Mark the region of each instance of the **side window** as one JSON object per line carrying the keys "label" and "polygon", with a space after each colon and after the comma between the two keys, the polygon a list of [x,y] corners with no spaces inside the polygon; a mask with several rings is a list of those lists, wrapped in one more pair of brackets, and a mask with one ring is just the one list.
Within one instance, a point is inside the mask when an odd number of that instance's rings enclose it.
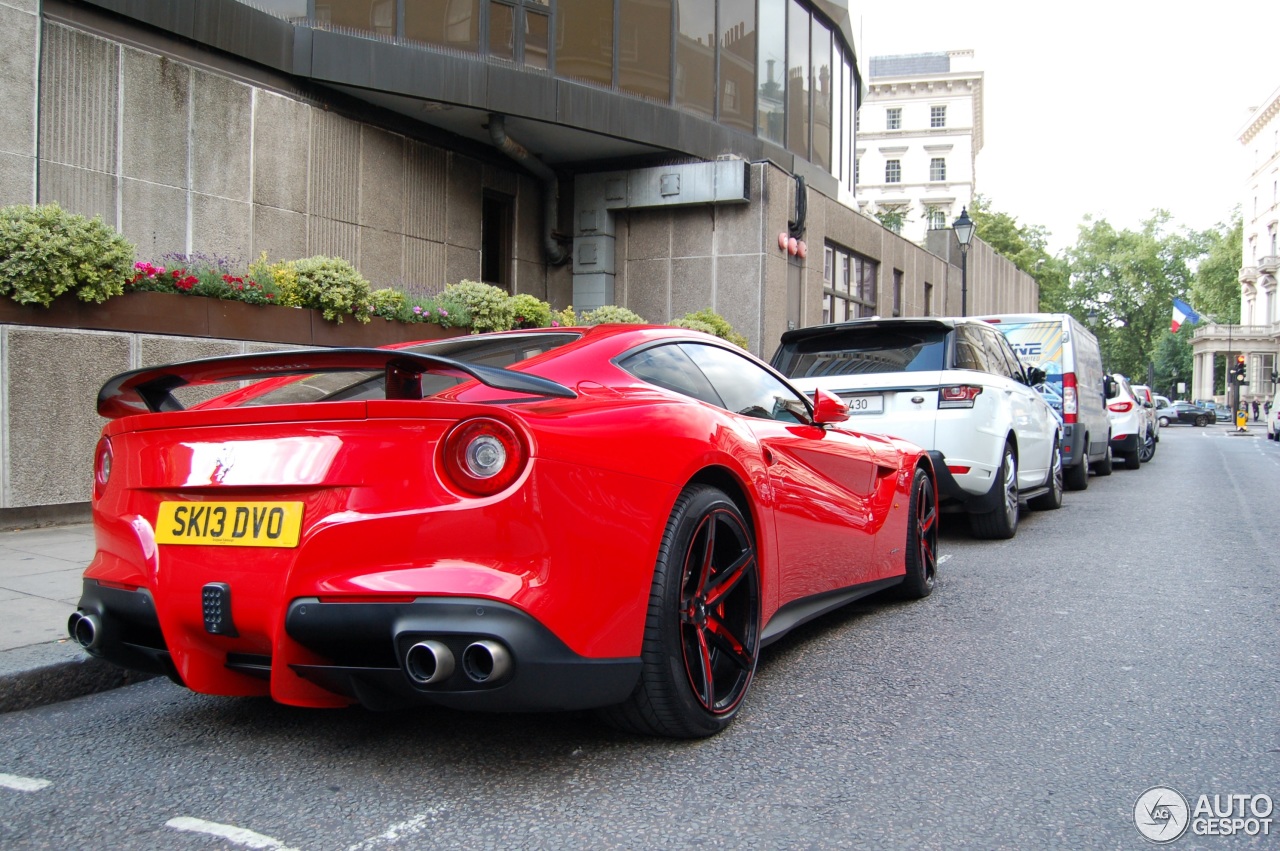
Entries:
{"label": "side window", "polygon": [[648,348],[622,359],[618,364],[624,369],[642,380],[663,388],[722,408],[727,407],[717,394],[703,373],[677,343]]}
{"label": "side window", "polygon": [[956,359],[955,368],[988,372],[986,353],[983,349],[982,340],[974,335],[971,329],[962,326],[956,329]]}
{"label": "side window", "polygon": [[1011,374],[1014,378],[1021,381],[1026,375],[1026,370],[1025,366],[1006,338],[1000,332],[994,332],[992,336],[1003,355],[1004,360],[1008,363]]}
{"label": "side window", "polygon": [[796,423],[809,421],[807,401],[788,386],[754,362],[719,347],[685,342],[681,347],[698,367],[724,402],[722,406],[731,411],[742,415]]}
{"label": "side window", "polygon": [[1013,379],[1017,377],[1012,366],[1005,357],[1005,353],[1001,346],[1000,332],[991,331],[991,333],[982,335],[987,353],[988,366],[991,373]]}

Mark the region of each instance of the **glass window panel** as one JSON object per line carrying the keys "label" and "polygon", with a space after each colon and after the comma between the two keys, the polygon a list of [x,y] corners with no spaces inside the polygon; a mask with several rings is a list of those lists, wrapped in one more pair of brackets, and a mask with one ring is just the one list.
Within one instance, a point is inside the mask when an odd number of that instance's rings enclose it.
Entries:
{"label": "glass window panel", "polygon": [[832,39],[830,30],[815,20],[812,25],[810,89],[812,93],[813,129],[812,162],[829,172],[831,168],[831,147],[832,125],[831,89],[832,83],[831,63]]}
{"label": "glass window panel", "polygon": [[308,16],[308,0],[252,0],[256,5],[265,10],[272,13],[293,18],[304,18]]}
{"label": "glass window panel", "polygon": [[716,89],[715,78],[715,4],[700,0],[677,0],[676,79],[676,104],[685,109],[709,116],[713,114]]}
{"label": "glass window panel", "polygon": [[721,123],[751,133],[755,131],[755,102],[745,95],[754,90],[756,75],[756,36],[754,0],[721,0],[720,7],[719,69],[721,92],[719,119]]}
{"label": "glass window panel", "polygon": [[759,43],[757,75],[757,133],[761,137],[781,145],[785,140],[785,109],[784,105],[786,57],[786,0],[760,0]]}
{"label": "glass window panel", "polygon": [[842,137],[848,131],[844,126],[843,69],[838,46],[833,54],[830,98],[832,119],[831,126],[832,159],[831,170],[832,174],[839,182],[843,176],[845,163],[842,157]]}
{"label": "glass window panel", "polygon": [[549,15],[526,10],[524,18],[525,32],[523,59],[526,66],[545,70],[549,70],[549,19]]}
{"label": "glass window panel", "polygon": [[456,48],[479,51],[479,11],[478,0],[405,0],[405,37],[419,41]]}
{"label": "glass window panel", "polygon": [[840,91],[846,105],[844,112],[846,116],[854,115],[852,126],[846,122],[842,124],[848,132],[843,133],[841,139],[841,157],[845,165],[848,178],[846,184],[852,190],[856,182],[856,167],[850,168],[853,158],[857,114],[856,103],[856,82],[848,56],[842,58],[843,72],[843,84]]}
{"label": "glass window panel", "polygon": [[619,86],[622,90],[669,103],[671,98],[671,34],[672,0],[620,0],[618,58]]}
{"label": "glass window panel", "polygon": [[786,99],[787,121],[787,149],[809,160],[809,122],[810,118],[808,85],[810,42],[809,12],[799,3],[794,0],[789,4],[788,23],[788,45]]}
{"label": "glass window panel", "polygon": [[327,0],[316,3],[315,16],[317,20],[324,21],[334,25],[351,29],[388,35],[395,35],[395,0]]}
{"label": "glass window panel", "polygon": [[606,86],[613,85],[613,3],[596,0],[558,0],[556,20],[556,71],[560,76],[572,77]]}
{"label": "glass window panel", "polygon": [[489,2],[489,52],[491,56],[509,60],[515,60],[515,9],[511,6],[503,3]]}

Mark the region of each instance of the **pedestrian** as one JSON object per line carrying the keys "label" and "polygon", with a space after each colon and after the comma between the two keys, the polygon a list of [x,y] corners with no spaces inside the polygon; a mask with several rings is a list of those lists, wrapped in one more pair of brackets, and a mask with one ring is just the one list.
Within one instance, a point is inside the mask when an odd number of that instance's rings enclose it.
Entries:
{"label": "pedestrian", "polygon": [[1259,403],[1256,399],[1252,401],[1252,409],[1253,421],[1258,422],[1260,410]]}
{"label": "pedestrian", "polygon": [[1271,405],[1273,403],[1269,400],[1264,403],[1264,415],[1269,419],[1270,415]]}

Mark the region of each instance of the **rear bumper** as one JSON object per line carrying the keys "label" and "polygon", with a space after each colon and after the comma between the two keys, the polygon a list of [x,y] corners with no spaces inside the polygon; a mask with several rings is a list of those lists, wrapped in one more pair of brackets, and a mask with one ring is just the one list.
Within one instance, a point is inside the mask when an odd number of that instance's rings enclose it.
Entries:
{"label": "rear bumper", "polygon": [[[209,689],[211,693],[233,694],[272,693],[281,678],[301,678],[334,698],[328,705],[357,702],[377,711],[415,705],[438,705],[472,711],[547,711],[584,709],[618,704],[628,697],[640,677],[639,658],[586,658],[575,653],[534,617],[512,606],[480,598],[422,597],[407,603],[345,603],[306,598],[294,600],[286,609],[284,627],[289,639],[303,650],[294,659],[211,650],[190,654],[167,643],[149,591],[113,588],[88,578],[69,628],[75,638],[80,621],[92,615],[92,627],[78,630],[80,637],[94,636],[86,652],[126,668],[164,675],[185,686],[180,671],[187,670],[202,682],[226,682],[226,689]],[[424,641],[437,642],[455,661],[452,673],[427,686],[411,677],[405,661],[410,648]],[[510,661],[479,682],[463,663],[469,647],[479,642],[496,643]],[[192,670],[201,664],[218,670]],[[217,636],[209,636],[212,646],[220,643]]]}
{"label": "rear bumper", "polygon": [[993,477],[993,486],[986,493],[974,494],[964,490],[947,467],[946,458],[940,450],[928,450],[927,452],[933,463],[941,503],[962,506],[963,510],[969,513],[985,513],[995,509],[1002,503],[1003,495],[998,478]]}
{"label": "rear bumper", "polygon": [[1122,453],[1135,452],[1140,449],[1140,440],[1138,434],[1129,434],[1113,438],[1111,441],[1111,446],[1113,453]]}

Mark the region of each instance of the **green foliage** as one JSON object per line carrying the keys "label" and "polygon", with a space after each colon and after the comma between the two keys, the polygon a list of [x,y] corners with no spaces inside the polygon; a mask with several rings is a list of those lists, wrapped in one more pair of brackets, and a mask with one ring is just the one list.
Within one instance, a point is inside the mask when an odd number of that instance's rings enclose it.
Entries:
{"label": "green foliage", "polygon": [[276,291],[275,303],[286,306],[299,307],[303,306],[298,286],[298,278],[294,261],[282,261],[272,264],[268,260],[265,250],[257,260],[250,264],[248,277],[265,286],[269,283]]}
{"label": "green foliage", "polygon": [[408,312],[407,297],[402,293],[389,287],[371,291],[370,302],[372,309],[372,315],[391,321],[404,321],[400,318]]}
{"label": "green foliage", "polygon": [[728,321],[722,316],[707,307],[699,311],[688,314],[676,320],[672,324],[677,327],[703,331],[709,333],[745,349],[750,348],[746,337],[736,332]]}
{"label": "green foliage", "polygon": [[904,211],[899,208],[888,208],[890,209],[877,210],[873,214],[883,227],[899,235],[907,219]]}
{"label": "green foliage", "polygon": [[1240,265],[1243,254],[1243,226],[1240,208],[1235,208],[1230,221],[1196,235],[1203,255],[1196,266],[1195,276],[1190,291],[1190,303],[1203,317],[1222,323],[1236,323],[1240,316],[1240,302],[1241,288],[1239,282]]}
{"label": "green foliage", "polygon": [[550,327],[552,323],[552,311],[549,304],[529,294],[519,294],[511,298],[515,328],[533,328]]}
{"label": "green foliage", "polygon": [[606,305],[584,314],[581,318],[583,325],[617,324],[646,324],[646,320],[627,308],[614,305]]}
{"label": "green foliage", "polygon": [[134,246],[96,217],[92,219],[64,211],[55,203],[36,206],[16,205],[0,209],[0,295],[6,295],[19,303],[49,307],[55,298],[71,291],[82,301],[101,303],[110,297],[121,294],[133,273]]}
{"label": "green foliage", "polygon": [[563,310],[556,312],[552,311],[551,324],[554,327],[571,327],[579,324],[579,319],[571,304]]}
{"label": "green foliage", "polygon": [[297,291],[301,306],[321,310],[326,319],[341,323],[346,315],[353,316],[357,321],[366,323],[370,321],[372,291],[369,282],[347,261],[341,258],[322,256],[316,256],[296,261],[292,266],[297,276]]}
{"label": "green foliage", "polygon": [[1071,275],[1063,294],[1063,306],[1074,315],[1091,326],[1099,339],[1107,370],[1132,376],[1145,381],[1159,337],[1168,331],[1173,297],[1187,297],[1192,281],[1190,266],[1202,253],[1197,235],[1171,231],[1169,214],[1158,210],[1142,224],[1141,231],[1117,230],[1104,220],[1093,221],[1087,217],[1081,227],[1077,244],[1065,253]]}
{"label": "green foliage", "polygon": [[471,330],[477,333],[510,329],[514,326],[515,314],[513,301],[501,288],[475,281],[466,280],[446,287],[441,296],[442,301],[451,302],[464,308],[469,316]]}

